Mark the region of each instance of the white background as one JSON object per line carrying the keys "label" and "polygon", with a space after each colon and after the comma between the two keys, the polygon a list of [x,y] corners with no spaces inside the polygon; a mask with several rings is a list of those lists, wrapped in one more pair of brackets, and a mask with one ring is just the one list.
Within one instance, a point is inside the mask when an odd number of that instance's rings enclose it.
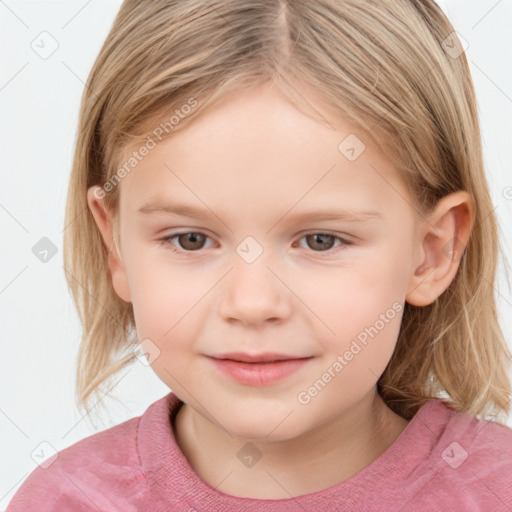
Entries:
{"label": "white background", "polygon": [[[72,299],[65,282],[62,257],[62,238],[64,226],[64,209],[80,100],[84,83],[120,5],[120,0],[44,1],[0,0],[0,38],[2,53],[0,72],[0,123],[1,159],[0,213],[1,241],[0,306],[2,313],[0,374],[1,378],[0,421],[0,510],[4,510],[20,484],[36,466],[30,455],[43,440],[60,450],[93,433],[143,413],[148,405],[168,393],[168,389],[149,368],[138,362],[116,376],[119,382],[112,391],[114,399],[104,398],[109,415],[104,414],[101,419],[82,418],[74,406],[74,374],[81,329]],[[512,186],[511,122],[512,110],[512,0],[445,0],[439,2],[456,29],[469,44],[467,52],[477,93],[488,178],[507,256],[511,255],[512,197],[506,198],[505,189]],[[501,269],[496,291],[502,323],[509,346],[512,342],[512,297]],[[58,49],[47,59],[39,58],[30,45],[42,31],[48,31],[58,43]],[[31,248],[43,237],[48,237],[57,247],[57,254],[45,264],[35,257]]]}

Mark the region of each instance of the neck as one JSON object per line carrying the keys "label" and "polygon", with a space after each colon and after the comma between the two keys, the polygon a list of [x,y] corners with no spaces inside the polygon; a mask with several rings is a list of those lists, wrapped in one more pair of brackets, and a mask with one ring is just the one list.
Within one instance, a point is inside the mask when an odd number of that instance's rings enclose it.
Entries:
{"label": "neck", "polygon": [[[206,483],[224,493],[235,496],[259,499],[283,499],[320,491],[349,479],[377,459],[397,438],[409,422],[391,411],[374,390],[342,414],[297,437],[280,441],[250,440],[234,437],[184,403],[178,411],[173,427],[177,443],[193,469]],[[236,454],[247,449],[247,465],[242,464]],[[251,466],[255,454],[262,457]]]}

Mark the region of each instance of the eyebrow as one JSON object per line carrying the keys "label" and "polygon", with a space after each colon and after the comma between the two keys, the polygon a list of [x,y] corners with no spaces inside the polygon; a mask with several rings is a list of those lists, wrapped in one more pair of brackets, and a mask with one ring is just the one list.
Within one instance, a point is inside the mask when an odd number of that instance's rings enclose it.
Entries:
{"label": "eyebrow", "polygon": [[[320,208],[320,209],[303,212],[294,215],[285,214],[282,218],[288,217],[288,221],[292,220],[299,222],[314,220],[334,220],[352,222],[365,222],[373,220],[383,220],[383,216],[380,212],[373,210],[359,210],[351,209],[339,210]],[[207,208],[203,209],[176,202],[153,201],[145,204],[139,208],[138,212],[142,214],[168,214],[202,220],[206,218],[211,214],[218,216],[212,211]]]}

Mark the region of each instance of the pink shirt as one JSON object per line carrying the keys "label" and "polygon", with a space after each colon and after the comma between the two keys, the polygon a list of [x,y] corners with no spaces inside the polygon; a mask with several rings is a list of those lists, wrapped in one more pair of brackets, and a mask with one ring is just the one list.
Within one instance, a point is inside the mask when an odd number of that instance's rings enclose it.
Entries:
{"label": "pink shirt", "polygon": [[148,407],[144,414],[86,438],[59,452],[54,462],[46,470],[39,466],[24,481],[7,508],[7,512],[80,511],[126,512],[139,511],[155,512],[172,511],[194,512],[209,511],[233,512],[246,511],[425,511],[482,511],[503,512],[512,510],[512,430],[504,425],[456,412],[437,399],[432,399],[420,409],[394,443],[375,461],[346,481],[321,491],[287,499],[265,500],[230,496],[211,487],[194,472],[175,441],[171,424],[171,415],[175,414],[182,402],[171,392]]}

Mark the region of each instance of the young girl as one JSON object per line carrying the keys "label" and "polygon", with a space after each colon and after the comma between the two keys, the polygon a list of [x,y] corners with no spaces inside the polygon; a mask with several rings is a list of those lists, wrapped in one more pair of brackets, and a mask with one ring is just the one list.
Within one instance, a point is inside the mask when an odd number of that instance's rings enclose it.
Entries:
{"label": "young girl", "polygon": [[79,402],[87,409],[120,369],[141,359],[172,389],[140,416],[81,440],[44,462],[30,474],[11,502],[7,511],[238,511],[243,510],[430,511],[434,510],[503,511],[512,509],[512,431],[503,423],[510,411],[509,352],[498,323],[493,286],[500,244],[494,210],[485,177],[475,95],[463,46],[449,21],[433,0],[298,0],[124,1],[85,87],[68,201],[65,237],[66,274],[84,325],[77,380]]}

